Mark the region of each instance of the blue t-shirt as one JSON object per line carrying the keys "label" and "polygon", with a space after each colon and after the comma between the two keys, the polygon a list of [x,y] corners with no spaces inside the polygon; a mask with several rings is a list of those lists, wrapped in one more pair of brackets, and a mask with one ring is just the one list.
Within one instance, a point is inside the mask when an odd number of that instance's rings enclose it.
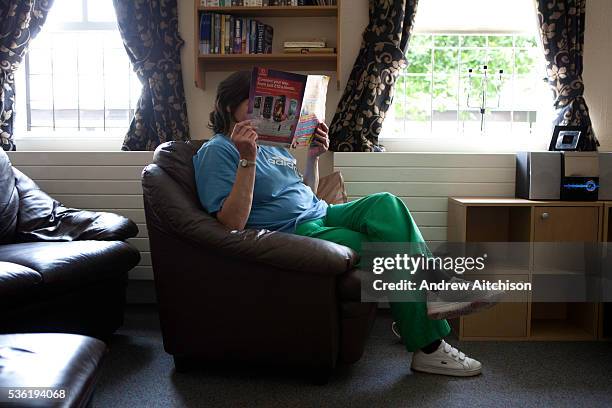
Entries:
{"label": "blue t-shirt", "polygon": [[[256,163],[256,172],[252,205],[247,224],[249,228],[274,230],[293,233],[297,224],[326,216],[327,206],[326,202],[317,198],[309,187],[303,183],[296,165],[296,161],[286,149],[278,147],[260,145],[257,152]],[[193,158],[198,195],[203,208],[209,213],[215,215],[222,208],[224,201],[231,191],[235,180],[240,158],[238,150],[230,139],[221,134],[217,134],[208,142],[204,144]]]}

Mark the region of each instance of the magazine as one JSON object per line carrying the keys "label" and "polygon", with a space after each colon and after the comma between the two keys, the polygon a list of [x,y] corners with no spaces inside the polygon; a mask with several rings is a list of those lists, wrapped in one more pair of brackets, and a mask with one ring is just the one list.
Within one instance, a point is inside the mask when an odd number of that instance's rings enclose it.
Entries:
{"label": "magazine", "polygon": [[322,75],[305,75],[257,67],[253,68],[249,98],[248,115],[257,131],[258,135],[258,143],[296,148],[309,146],[319,123],[324,121],[325,115],[326,96],[329,77]]}

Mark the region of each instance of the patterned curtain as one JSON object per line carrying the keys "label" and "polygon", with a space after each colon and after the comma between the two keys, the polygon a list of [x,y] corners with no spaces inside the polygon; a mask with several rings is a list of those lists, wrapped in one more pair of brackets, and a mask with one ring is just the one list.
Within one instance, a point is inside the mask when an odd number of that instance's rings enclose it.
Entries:
{"label": "patterned curtain", "polygon": [[594,133],[589,115],[589,111],[584,98],[584,85],[582,77],[583,67],[583,54],[585,23],[585,8],[586,0],[537,0],[541,36],[546,58],[548,82],[554,93],[554,107],[558,110],[553,125],[562,125],[581,126],[586,128],[587,134],[582,150],[591,151],[596,151],[599,143]]}
{"label": "patterned curtain", "polygon": [[3,150],[15,150],[16,146],[13,140],[13,131],[15,90],[14,75],[27,51],[30,42],[40,31],[54,0],[0,0],[0,140]]}
{"label": "patterned curtain", "polygon": [[394,85],[400,72],[406,65],[405,56],[416,12],[418,0],[369,0],[369,23],[363,34],[361,47],[342,97],[330,126],[330,148],[334,151],[379,151],[383,149],[378,144],[378,139],[386,113],[391,105],[394,94]]}
{"label": "patterned curtain", "polygon": [[179,34],[178,29],[177,0],[113,0],[117,16],[119,29],[127,52],[137,75],[143,86],[136,110],[123,144],[122,150],[154,150],[158,145],[167,141],[190,139],[188,125],[186,103],[181,71],[180,50],[184,43]]}

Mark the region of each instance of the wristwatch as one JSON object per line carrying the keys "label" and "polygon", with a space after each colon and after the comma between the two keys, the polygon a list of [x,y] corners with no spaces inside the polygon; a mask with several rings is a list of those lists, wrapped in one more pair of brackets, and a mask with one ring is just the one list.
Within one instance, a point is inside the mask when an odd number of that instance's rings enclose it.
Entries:
{"label": "wristwatch", "polygon": [[239,164],[240,167],[245,168],[251,166],[255,166],[256,164],[256,162],[254,161],[250,161],[246,159],[240,159]]}

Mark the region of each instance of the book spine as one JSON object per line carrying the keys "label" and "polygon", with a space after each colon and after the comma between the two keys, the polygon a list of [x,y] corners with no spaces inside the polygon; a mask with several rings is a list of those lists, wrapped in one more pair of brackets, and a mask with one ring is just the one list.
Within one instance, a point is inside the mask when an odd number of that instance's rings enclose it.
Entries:
{"label": "book spine", "polygon": [[216,45],[215,44],[216,50],[215,54],[222,54],[223,46],[223,37],[222,35],[224,30],[223,29],[223,19],[222,19],[220,14],[215,14],[215,21],[217,25],[215,33]]}
{"label": "book spine", "polygon": [[229,16],[229,54],[234,54],[235,28],[235,20],[236,20],[233,16]]}
{"label": "book spine", "polygon": [[224,28],[225,29],[224,34],[224,48],[225,54],[230,54],[231,52],[230,44],[231,30],[231,26],[230,17],[229,15],[225,15]]}
{"label": "book spine", "polygon": [[251,54],[257,53],[256,52],[256,40],[255,42],[256,36],[256,20],[251,20],[250,23],[249,43],[250,43],[249,49]]}
{"label": "book spine", "polygon": [[210,54],[211,50],[211,14],[202,14],[201,17],[200,35],[201,41],[201,47],[200,52],[203,54]]}
{"label": "book spine", "polygon": [[210,53],[212,54],[216,54],[215,47],[215,37],[216,33],[215,26],[215,15],[211,13],[210,18]]}
{"label": "book spine", "polygon": [[205,37],[204,30],[205,22],[204,24],[205,18],[205,14],[200,14],[199,27],[199,54],[204,54],[205,48]]}
{"label": "book spine", "polygon": [[256,34],[256,53],[258,54],[263,53],[264,49],[264,33],[265,31],[264,24],[258,21],[257,23]]}
{"label": "book spine", "polygon": [[238,54],[242,52],[242,18],[235,18],[234,25],[234,34],[233,53]]}
{"label": "book spine", "polygon": [[243,29],[243,33],[245,38],[244,51],[247,54],[251,53],[250,52],[250,31],[251,33],[250,26],[250,19],[246,18],[245,25]]}
{"label": "book spine", "polygon": [[265,25],[264,28],[264,53],[269,54],[273,53],[272,52],[273,38],[273,27],[269,25]]}
{"label": "book spine", "polygon": [[242,17],[241,22],[241,53],[247,53],[246,48],[247,40],[247,28],[246,30],[247,24],[247,18]]}

